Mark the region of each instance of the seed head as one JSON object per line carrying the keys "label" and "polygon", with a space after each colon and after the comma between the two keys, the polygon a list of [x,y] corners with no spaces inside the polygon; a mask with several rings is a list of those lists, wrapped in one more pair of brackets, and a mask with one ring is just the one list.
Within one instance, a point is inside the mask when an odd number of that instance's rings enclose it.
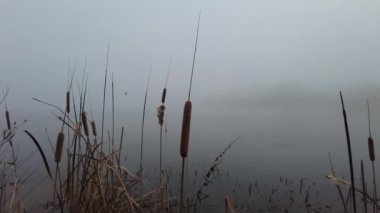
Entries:
{"label": "seed head", "polygon": [[66,96],[66,112],[69,113],[70,113],[70,93],[71,92],[67,91]]}
{"label": "seed head", "polygon": [[183,120],[182,127],[181,138],[180,153],[183,158],[187,157],[188,153],[189,135],[190,131],[190,127],[191,115],[192,105],[191,101],[186,101],[184,107]]}
{"label": "seed head", "polygon": [[96,137],[97,135],[97,131],[95,121],[92,121],[91,123],[93,135]]}
{"label": "seed head", "polygon": [[371,161],[374,161],[375,159],[374,145],[374,141],[373,140],[370,136],[368,139],[368,140],[369,156]]}
{"label": "seed head", "polygon": [[159,125],[161,126],[163,125],[164,117],[165,107],[166,106],[162,105],[158,107],[157,110],[157,116],[159,121]]}
{"label": "seed head", "polygon": [[8,110],[6,110],[6,117],[7,127],[9,131],[11,128],[10,115]]}
{"label": "seed head", "polygon": [[58,164],[60,162],[62,155],[63,146],[64,142],[64,134],[63,132],[59,132],[58,136],[57,137],[56,147],[55,154],[55,160]]}
{"label": "seed head", "polygon": [[82,116],[83,128],[86,136],[89,136],[89,132],[87,120],[87,114],[84,110],[82,113]]}

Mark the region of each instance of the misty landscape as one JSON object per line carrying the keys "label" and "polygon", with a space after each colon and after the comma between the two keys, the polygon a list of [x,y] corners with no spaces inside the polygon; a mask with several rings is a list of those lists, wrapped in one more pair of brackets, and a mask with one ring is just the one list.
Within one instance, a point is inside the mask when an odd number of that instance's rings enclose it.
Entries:
{"label": "misty landscape", "polygon": [[379,184],[380,168],[378,164],[380,117],[380,1],[304,1],[300,0],[278,1],[235,1],[219,0],[182,2],[169,0],[155,1],[102,1],[60,2],[42,0],[30,1],[4,1],[0,2],[0,140],[0,212],[265,212],[380,212]]}

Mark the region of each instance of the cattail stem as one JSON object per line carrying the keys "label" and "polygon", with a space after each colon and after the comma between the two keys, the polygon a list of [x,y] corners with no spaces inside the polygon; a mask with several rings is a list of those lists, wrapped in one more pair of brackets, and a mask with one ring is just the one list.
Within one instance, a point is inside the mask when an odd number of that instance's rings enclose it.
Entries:
{"label": "cattail stem", "polygon": [[[61,160],[63,148],[64,139],[64,135],[63,131],[62,131],[58,133],[56,145],[55,156],[56,166],[56,170],[54,184],[54,190],[53,195],[54,197],[57,192],[57,197],[61,208],[62,210],[63,206],[61,199],[62,191],[61,179],[61,176],[59,168],[59,164]],[[57,178],[59,178],[59,193],[56,189],[57,182]]]}
{"label": "cattail stem", "polygon": [[104,134],[104,121],[105,107],[106,89],[107,82],[108,64],[109,56],[110,42],[108,42],[107,54],[106,58],[106,62],[105,73],[104,82],[103,99],[102,113],[101,136],[101,142],[100,140],[101,146],[101,151],[103,151],[102,147]]}
{"label": "cattail stem", "polygon": [[363,160],[361,160],[361,176],[362,188],[363,194],[364,208],[364,212],[366,213],[368,212],[367,201],[367,195],[365,183],[365,178],[363,164]]}
{"label": "cattail stem", "polygon": [[163,156],[162,151],[162,133],[163,129],[161,124],[160,129],[160,170],[159,168],[160,174],[160,186],[162,186],[163,182],[163,159],[162,154]]}
{"label": "cattail stem", "polygon": [[378,211],[378,209],[376,205],[377,203],[377,192],[376,179],[375,172],[374,161],[370,162],[372,163],[372,167],[373,179],[374,195],[374,199],[376,203],[375,202],[373,207],[376,211],[375,212],[377,213]]}
{"label": "cattail stem", "polygon": [[119,146],[118,159],[118,164],[120,168],[120,163],[122,148],[124,133],[124,127],[121,128],[121,133]]}
{"label": "cattail stem", "polygon": [[[374,194],[374,199],[377,203],[377,191],[375,174],[374,163],[375,159],[374,142],[372,136],[371,129],[370,112],[369,101],[367,98],[367,104],[368,120],[368,124],[369,136],[368,140],[369,156],[372,163],[373,180]],[[376,208],[375,202],[373,206],[375,212],[377,213],[378,211],[377,206]]]}
{"label": "cattail stem", "polygon": [[112,136],[111,140],[112,144],[112,150],[113,150],[115,146],[114,145],[115,129],[115,112],[114,91],[114,83],[113,72],[112,74],[111,89],[112,107]]}
{"label": "cattail stem", "polygon": [[186,157],[182,157],[182,164],[181,181],[181,187],[180,204],[180,213],[185,213],[187,212],[186,203],[186,185],[185,187],[186,182],[185,177],[186,177],[185,172],[185,165]]}
{"label": "cattail stem", "polygon": [[145,94],[144,101],[143,111],[142,120],[141,135],[140,152],[140,167],[139,174],[141,179],[140,182],[140,196],[142,196],[143,190],[143,184],[142,180],[143,172],[143,148],[144,136],[145,118],[146,107],[148,92],[152,67],[153,64],[151,64],[149,73],[148,78]]}
{"label": "cattail stem", "polygon": [[343,115],[345,128],[346,137],[348,150],[349,160],[350,171],[351,181],[351,187],[352,195],[353,207],[354,213],[356,213],[356,203],[355,188],[354,175],[352,158],[351,145],[349,132],[347,118],[345,109],[344,104],[342,93],[340,91],[340,96],[341,100],[342,108]]}

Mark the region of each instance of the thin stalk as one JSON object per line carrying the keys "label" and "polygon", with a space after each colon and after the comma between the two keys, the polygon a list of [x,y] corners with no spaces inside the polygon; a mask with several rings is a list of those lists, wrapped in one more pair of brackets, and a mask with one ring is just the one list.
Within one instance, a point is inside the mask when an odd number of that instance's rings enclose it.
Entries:
{"label": "thin stalk", "polygon": [[140,180],[140,196],[142,196],[143,190],[143,184],[142,180],[143,172],[143,149],[144,135],[145,117],[146,108],[147,98],[149,86],[151,74],[153,64],[151,64],[149,73],[148,78],[145,94],[143,110],[142,121],[141,134],[140,159],[140,168],[139,172]]}
{"label": "thin stalk", "polygon": [[[66,110],[68,121],[69,123],[70,119],[71,105],[70,103],[71,101],[70,94],[71,92],[74,79],[74,73],[70,76],[71,69],[69,63],[68,78],[67,82],[68,80],[66,99]],[[72,173],[71,169],[71,164],[72,158],[70,154],[70,149],[68,149],[68,160],[67,179],[67,183],[66,196],[67,198],[71,197],[71,187],[72,181],[71,183],[72,178],[70,176]],[[69,148],[70,146],[70,128],[68,124],[67,126],[67,142]]]}
{"label": "thin stalk", "polygon": [[349,131],[348,126],[347,117],[344,105],[343,97],[341,92],[340,91],[340,95],[342,107],[344,121],[345,129],[347,144],[349,159],[350,172],[351,180],[351,185],[353,209],[354,213],[356,213],[356,204],[355,187],[354,174],[352,158],[351,145]]}
{"label": "thin stalk", "polygon": [[371,131],[371,127],[370,112],[369,101],[367,98],[367,109],[368,123],[369,137],[372,137]]}
{"label": "thin stalk", "polygon": [[365,183],[365,178],[363,164],[363,160],[361,160],[361,176],[362,186],[363,196],[364,208],[364,212],[366,213],[368,212],[367,201],[367,196],[365,195],[367,195]]}
{"label": "thin stalk", "polygon": [[[374,161],[370,162],[372,163],[372,169],[373,177],[374,193],[374,199],[377,203],[377,195],[376,184],[375,169],[374,165]],[[374,205],[374,209],[376,210],[375,212],[377,213],[378,212],[378,208],[377,210],[376,205]]]}
{"label": "thin stalk", "polygon": [[166,77],[165,84],[165,88],[167,88],[168,79],[171,71],[171,68],[173,56],[171,56],[169,63],[168,71]]}
{"label": "thin stalk", "polygon": [[106,62],[105,73],[104,82],[103,99],[102,113],[101,136],[101,142],[100,140],[101,146],[101,151],[103,151],[102,146],[103,141],[104,137],[104,123],[105,105],[106,92],[107,78],[108,68],[109,54],[110,42],[108,42],[107,54],[106,58]]}
{"label": "thin stalk", "polygon": [[180,206],[180,212],[182,213],[186,213],[187,211],[186,205],[185,202],[186,202],[185,187],[186,180],[185,179],[185,163],[186,159],[184,156],[182,159],[182,164],[181,179],[181,183]]}
{"label": "thin stalk", "polygon": [[1,166],[2,166],[1,175],[1,179],[0,190],[1,188],[0,195],[0,212],[3,212],[3,208],[6,206],[3,204],[3,202],[5,199],[6,184],[5,183],[5,162],[3,162]]}
{"label": "thin stalk", "polygon": [[[61,197],[62,193],[61,180],[61,176],[59,168],[59,162],[56,162],[56,169],[54,181],[54,185],[53,198],[53,203],[55,199],[55,195],[57,194],[57,198],[59,203],[60,209],[61,207],[61,213],[63,210],[63,203]],[[59,181],[59,188],[60,192],[57,191],[57,178]]]}
{"label": "thin stalk", "polygon": [[159,168],[160,174],[160,185],[162,188],[163,180],[163,173],[164,175],[163,168],[163,153],[162,149],[163,149],[162,145],[163,141],[162,139],[163,135],[163,124],[165,112],[165,105],[167,90],[167,85],[170,72],[171,71],[172,57],[170,59],[168,70],[166,77],[165,84],[163,91],[161,101],[162,99],[162,104],[158,109],[158,113],[157,113],[159,121],[160,129],[160,170]]}
{"label": "thin stalk", "polygon": [[192,70],[191,73],[190,83],[188,95],[188,100],[190,100],[191,90],[192,86],[193,74],[195,62],[195,58],[197,50],[198,38],[199,33],[199,29],[201,17],[201,10],[199,13],[198,20],[197,31],[195,45],[193,56]]}
{"label": "thin stalk", "polygon": [[114,83],[113,72],[112,74],[111,88],[112,104],[112,139],[111,137],[112,145],[112,150],[114,149],[114,145],[115,131],[115,112],[114,91]]}
{"label": "thin stalk", "polygon": [[[369,146],[370,158],[372,165],[373,181],[374,195],[374,199],[377,203],[377,190],[375,173],[374,164],[375,158],[374,145],[371,132],[371,127],[370,112],[369,101],[367,98],[367,105],[368,123],[369,136],[368,141],[369,143],[373,143]],[[377,213],[378,211],[374,203],[373,207],[375,212]]]}
{"label": "thin stalk", "polygon": [[124,133],[124,127],[122,127],[121,132],[119,147],[118,160],[118,165],[120,169],[121,167],[120,163],[121,159],[120,161],[121,157],[121,154],[123,141]]}
{"label": "thin stalk", "polygon": [[[111,98],[112,116],[112,136],[111,138],[112,148],[109,154],[113,156],[111,156],[112,166],[114,163],[114,159],[118,160],[116,159],[117,155],[114,154],[115,146],[114,147],[115,129],[115,116],[114,99],[114,83],[113,72],[111,75]],[[113,172],[111,175],[111,179],[113,183],[115,178]]]}
{"label": "thin stalk", "polygon": [[184,203],[187,202],[186,195],[186,187],[185,176],[188,174],[187,169],[188,169],[187,164],[185,165],[188,153],[188,148],[190,128],[191,112],[192,105],[190,100],[194,69],[198,41],[199,33],[199,29],[201,17],[201,10],[199,13],[198,20],[196,37],[193,57],[192,68],[191,72],[189,89],[187,102],[185,103],[183,120],[182,127],[181,140],[181,144],[180,153],[182,157],[181,187],[180,208],[180,213],[187,212],[187,205]]}
{"label": "thin stalk", "polygon": [[160,186],[162,186],[163,176],[163,160],[162,155],[163,157],[162,152],[162,129],[163,129],[161,125],[160,127],[160,180],[159,178],[160,182]]}

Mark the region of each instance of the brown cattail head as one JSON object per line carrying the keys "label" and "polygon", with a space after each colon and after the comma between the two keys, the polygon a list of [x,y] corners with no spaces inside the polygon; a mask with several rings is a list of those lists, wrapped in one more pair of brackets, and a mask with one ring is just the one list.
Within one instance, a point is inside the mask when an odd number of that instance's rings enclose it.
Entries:
{"label": "brown cattail head", "polygon": [[60,131],[57,137],[56,147],[55,154],[55,160],[58,164],[61,160],[62,155],[64,140],[64,134],[61,130],[61,133]]}
{"label": "brown cattail head", "polygon": [[166,103],[165,102],[166,97],[166,93],[167,89],[165,88],[163,89],[162,98],[162,104]]}
{"label": "brown cattail head", "polygon": [[9,131],[11,128],[10,115],[8,110],[6,110],[5,115],[6,113],[6,117],[7,127]]}
{"label": "brown cattail head", "polygon": [[87,114],[84,110],[82,113],[82,118],[83,128],[86,136],[89,136],[89,132],[87,120]]}
{"label": "brown cattail head", "polygon": [[162,105],[158,107],[157,110],[157,116],[159,121],[159,125],[161,126],[163,125],[164,117],[165,107],[166,106]]}
{"label": "brown cattail head", "polygon": [[188,153],[189,136],[190,132],[190,127],[191,115],[192,105],[191,101],[186,101],[185,105],[184,106],[183,120],[182,124],[181,141],[180,149],[180,153],[183,158],[187,157]]}
{"label": "brown cattail head", "polygon": [[371,161],[374,161],[375,159],[374,145],[374,141],[373,140],[370,136],[368,139],[368,140],[369,156]]}
{"label": "brown cattail head", "polygon": [[96,137],[97,135],[97,131],[95,121],[92,121],[91,123],[93,135]]}
{"label": "brown cattail head", "polygon": [[66,96],[66,112],[69,113],[70,113],[70,93],[71,92],[67,91]]}

